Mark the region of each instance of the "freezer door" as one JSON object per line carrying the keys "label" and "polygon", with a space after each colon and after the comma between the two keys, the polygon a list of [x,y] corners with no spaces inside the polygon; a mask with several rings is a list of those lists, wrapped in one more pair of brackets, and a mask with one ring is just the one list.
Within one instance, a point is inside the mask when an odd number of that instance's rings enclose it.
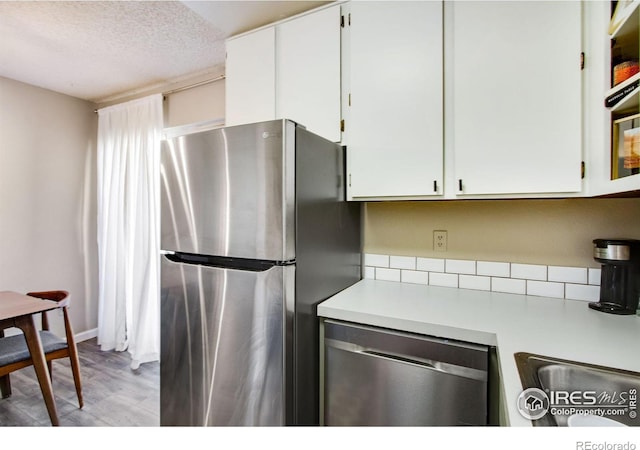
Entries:
{"label": "freezer door", "polygon": [[161,158],[162,200],[161,249],[179,252],[281,261],[289,261],[295,258],[294,226],[295,138],[295,123],[284,120],[223,128],[173,138],[163,141]]}
{"label": "freezer door", "polygon": [[218,268],[172,262],[164,256],[162,262],[161,313],[161,426],[184,426],[272,426],[290,424],[292,411],[292,370],[291,351],[293,326],[293,298],[295,266],[276,266],[264,271],[249,271]]}

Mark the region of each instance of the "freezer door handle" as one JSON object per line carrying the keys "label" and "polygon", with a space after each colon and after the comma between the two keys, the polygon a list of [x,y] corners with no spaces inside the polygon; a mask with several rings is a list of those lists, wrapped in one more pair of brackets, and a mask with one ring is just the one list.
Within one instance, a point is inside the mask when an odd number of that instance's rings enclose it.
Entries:
{"label": "freezer door handle", "polygon": [[275,266],[293,265],[296,261],[277,261],[253,259],[206,255],[179,252],[165,251],[163,254],[165,258],[173,262],[187,264],[198,265],[228,269],[243,270],[247,271],[260,272],[266,271]]}

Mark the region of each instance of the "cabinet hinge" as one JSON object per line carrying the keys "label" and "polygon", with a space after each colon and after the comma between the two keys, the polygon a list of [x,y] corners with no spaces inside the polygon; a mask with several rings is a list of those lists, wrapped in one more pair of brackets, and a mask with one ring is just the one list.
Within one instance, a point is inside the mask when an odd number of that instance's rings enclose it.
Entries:
{"label": "cabinet hinge", "polygon": [[581,164],[581,179],[583,179],[585,178],[586,166],[584,161],[582,161]]}
{"label": "cabinet hinge", "polygon": [[348,182],[349,187],[351,187],[351,173],[349,173],[349,177]]}
{"label": "cabinet hinge", "polygon": [[585,64],[585,53],[583,52],[581,52],[580,59],[580,64],[581,70],[584,70]]}
{"label": "cabinet hinge", "polygon": [[348,97],[348,106],[351,106],[351,95],[349,92]]}
{"label": "cabinet hinge", "polygon": [[343,15],[341,15],[340,20],[340,27],[343,28],[344,28],[345,24],[345,19]]}
{"label": "cabinet hinge", "polygon": [[345,131],[345,121],[343,118],[340,122],[340,131],[343,132]]}
{"label": "cabinet hinge", "polygon": [[351,13],[349,13],[348,16],[348,26],[351,26]]}

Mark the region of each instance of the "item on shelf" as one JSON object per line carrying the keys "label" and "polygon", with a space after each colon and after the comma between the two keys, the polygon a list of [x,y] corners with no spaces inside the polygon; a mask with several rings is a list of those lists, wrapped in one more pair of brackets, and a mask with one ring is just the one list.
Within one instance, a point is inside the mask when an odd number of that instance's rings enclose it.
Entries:
{"label": "item on shelf", "polygon": [[640,114],[636,114],[613,121],[612,173],[612,179],[616,179],[640,173]]}
{"label": "item on shelf", "polygon": [[640,168],[640,127],[623,131],[623,167],[626,169],[636,169]]}
{"label": "item on shelf", "polygon": [[626,61],[621,63],[614,66],[613,71],[613,82],[614,86],[618,85],[631,77],[636,74],[640,72],[640,66],[638,61]]}

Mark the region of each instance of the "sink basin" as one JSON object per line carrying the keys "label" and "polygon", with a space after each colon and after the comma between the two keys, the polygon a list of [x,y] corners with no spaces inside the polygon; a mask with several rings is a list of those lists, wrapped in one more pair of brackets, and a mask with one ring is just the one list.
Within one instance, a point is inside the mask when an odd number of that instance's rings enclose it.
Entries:
{"label": "sink basin", "polygon": [[604,417],[628,426],[640,426],[640,420],[637,416],[640,408],[640,373],[599,366],[527,353],[515,353],[515,358],[523,389],[536,388],[544,391],[548,399],[547,413],[541,418],[532,420],[533,426],[566,426],[570,416],[577,414],[585,415],[589,414]]}

